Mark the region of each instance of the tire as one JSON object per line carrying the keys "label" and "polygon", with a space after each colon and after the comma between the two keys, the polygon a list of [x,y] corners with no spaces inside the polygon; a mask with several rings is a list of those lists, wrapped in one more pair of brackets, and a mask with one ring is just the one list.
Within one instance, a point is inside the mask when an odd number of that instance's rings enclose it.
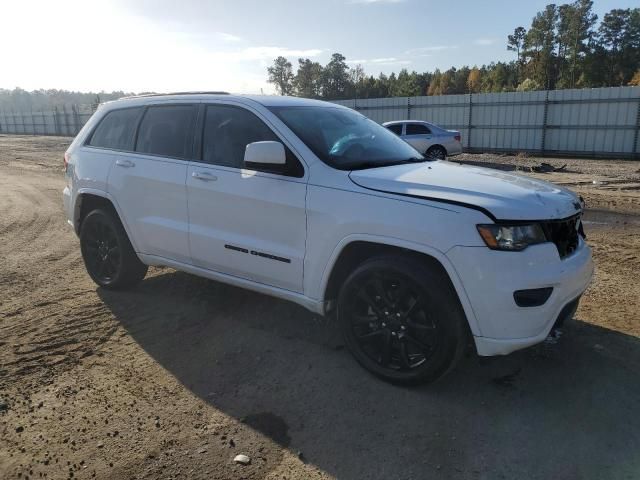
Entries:
{"label": "tire", "polygon": [[446,275],[413,257],[398,255],[387,255],[370,259],[359,267],[346,279],[339,293],[337,309],[338,320],[346,345],[359,363],[371,373],[389,382],[399,384],[413,384],[433,382],[453,369],[464,353],[468,338],[466,318],[456,294]]}
{"label": "tire", "polygon": [[425,154],[428,157],[437,159],[441,160],[445,160],[447,155],[447,153],[445,149],[441,146],[437,145],[430,147]]}
{"label": "tire", "polygon": [[112,212],[102,209],[97,209],[90,212],[82,222],[80,232],[80,240],[81,250],[86,269],[92,279],[97,285],[109,289],[125,289],[131,287],[141,281],[147,273],[148,267],[139,260],[119,219]]}

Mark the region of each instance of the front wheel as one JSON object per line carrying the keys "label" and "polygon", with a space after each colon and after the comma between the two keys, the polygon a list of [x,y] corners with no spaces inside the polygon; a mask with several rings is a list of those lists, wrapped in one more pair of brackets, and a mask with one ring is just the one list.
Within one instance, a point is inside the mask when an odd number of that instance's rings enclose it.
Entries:
{"label": "front wheel", "polygon": [[452,369],[461,357],[466,344],[465,317],[456,295],[447,278],[440,272],[426,264],[401,255],[372,258],[354,271],[345,281],[338,298],[338,318],[346,345],[360,364],[374,374],[392,383],[409,384],[422,383],[434,381]]}
{"label": "front wheel", "polygon": [[436,159],[441,160],[445,160],[446,158],[447,153],[445,149],[441,146],[437,145],[429,148],[425,154],[427,157]]}
{"label": "front wheel", "polygon": [[125,231],[117,217],[107,210],[97,209],[89,213],[82,222],[80,232],[80,242],[82,255],[87,271],[95,283],[102,287],[112,289],[123,289],[132,286],[142,280],[146,274],[148,267],[141,262],[135,253]]}

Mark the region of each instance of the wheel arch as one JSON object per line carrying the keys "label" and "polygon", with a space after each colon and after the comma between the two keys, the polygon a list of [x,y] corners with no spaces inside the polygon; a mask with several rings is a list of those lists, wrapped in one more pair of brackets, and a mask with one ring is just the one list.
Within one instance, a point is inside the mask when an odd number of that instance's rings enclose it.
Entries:
{"label": "wheel arch", "polygon": [[461,281],[454,267],[445,255],[438,250],[428,246],[393,238],[364,235],[346,237],[335,249],[325,270],[321,282],[320,289],[323,303],[326,309],[331,309],[334,304],[341,285],[350,273],[366,259],[388,253],[398,253],[410,256],[421,262],[426,262],[430,268],[438,269],[448,278],[459,300],[465,314],[471,333],[476,336],[480,335],[478,323]]}
{"label": "wheel arch", "polygon": [[96,208],[103,208],[112,212],[121,223],[135,251],[137,252],[135,241],[118,207],[117,203],[108,193],[101,190],[91,189],[80,189],[77,194],[74,206],[74,218],[73,223],[76,234],[79,234],[82,221],[86,215]]}

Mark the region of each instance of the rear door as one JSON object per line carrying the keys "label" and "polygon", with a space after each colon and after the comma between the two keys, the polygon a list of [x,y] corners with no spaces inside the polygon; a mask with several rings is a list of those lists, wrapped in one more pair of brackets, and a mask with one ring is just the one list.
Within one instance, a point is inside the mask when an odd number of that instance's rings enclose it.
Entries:
{"label": "rear door", "polygon": [[126,223],[132,233],[135,246],[138,252],[170,259],[185,263],[190,263],[188,239],[188,220],[186,186],[185,181],[188,162],[192,157],[197,105],[180,103],[166,103],[146,107],[137,130],[133,152],[123,152],[118,155],[109,177],[109,191],[115,198]]}
{"label": "rear door", "polygon": [[[306,180],[304,168],[298,158],[257,112],[238,105],[224,104],[203,104],[202,125],[202,138],[198,160],[190,163],[187,175],[190,233],[189,239],[193,263],[197,266],[301,293],[306,236]],[[268,168],[250,167],[244,164],[244,154],[247,143],[266,140],[281,141],[287,152],[287,165]]]}
{"label": "rear door", "polygon": [[74,174],[80,181],[82,187],[87,187],[102,191],[108,191],[109,172],[122,151],[132,151],[134,147],[134,139],[137,124],[143,112],[143,107],[130,107],[117,109],[107,112],[92,131],[81,149],[82,153],[82,161],[74,164]]}
{"label": "rear door", "polygon": [[420,152],[425,153],[428,148],[434,143],[432,131],[425,124],[419,123],[407,123],[405,127],[405,136],[402,138],[410,144]]}

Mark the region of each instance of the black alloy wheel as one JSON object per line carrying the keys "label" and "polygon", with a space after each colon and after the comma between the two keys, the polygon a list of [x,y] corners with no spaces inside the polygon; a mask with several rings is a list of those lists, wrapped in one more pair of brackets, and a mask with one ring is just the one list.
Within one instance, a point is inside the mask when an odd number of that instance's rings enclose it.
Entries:
{"label": "black alloy wheel", "polygon": [[346,344],[359,363],[375,375],[394,383],[416,383],[434,381],[452,368],[461,356],[466,345],[466,318],[447,277],[443,279],[442,274],[403,256],[387,256],[369,260],[354,271],[344,283],[338,299],[338,317]]}
{"label": "black alloy wheel", "polygon": [[365,277],[355,286],[354,299],[347,314],[350,322],[351,333],[360,350],[383,368],[400,371],[415,369],[427,361],[438,347],[438,328],[429,314],[419,289],[410,278],[388,271],[381,271]]}
{"label": "black alloy wheel", "polygon": [[146,274],[148,267],[141,262],[135,252],[119,219],[110,210],[96,209],[89,213],[82,221],[80,232],[80,242],[82,255],[87,271],[95,283],[102,287],[113,289],[120,289],[130,287],[143,279]]}
{"label": "black alloy wheel", "polygon": [[82,250],[86,254],[85,259],[87,268],[99,283],[107,284],[113,281],[117,276],[121,268],[122,260],[122,254],[115,231],[109,222],[106,221],[104,217],[98,217],[87,224],[83,237]]}
{"label": "black alloy wheel", "polygon": [[442,147],[437,145],[428,149],[425,155],[430,158],[432,158],[440,160],[445,160],[446,158],[447,153],[445,149]]}

